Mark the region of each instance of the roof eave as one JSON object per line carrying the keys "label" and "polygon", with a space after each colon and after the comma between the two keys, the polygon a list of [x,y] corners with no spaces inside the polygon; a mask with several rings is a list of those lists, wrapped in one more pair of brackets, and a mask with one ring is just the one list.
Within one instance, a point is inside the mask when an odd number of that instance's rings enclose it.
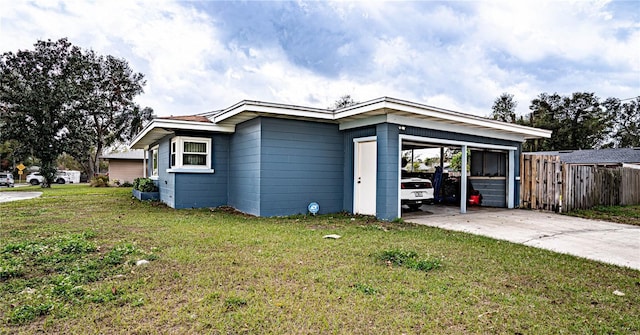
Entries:
{"label": "roof eave", "polygon": [[[156,141],[158,136],[156,135],[168,135],[172,133],[176,130],[183,130],[206,131],[210,132],[233,133],[235,130],[235,126],[223,125],[219,125],[212,123],[193,121],[189,121],[166,119],[153,119],[131,142],[129,146],[130,149],[147,149],[149,145]],[[150,136],[153,134],[157,136]]]}
{"label": "roof eave", "polygon": [[338,120],[383,109],[400,111],[434,118],[450,122],[503,131],[520,135],[525,139],[550,138],[552,132],[548,130],[519,125],[480,117],[435,107],[387,97],[377,99],[336,110],[334,118]]}

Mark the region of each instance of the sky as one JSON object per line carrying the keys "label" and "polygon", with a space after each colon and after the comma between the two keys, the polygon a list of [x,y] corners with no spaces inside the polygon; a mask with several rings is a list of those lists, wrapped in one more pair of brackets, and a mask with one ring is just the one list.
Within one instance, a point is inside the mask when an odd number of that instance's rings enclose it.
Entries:
{"label": "sky", "polygon": [[390,1],[327,2],[313,1],[226,1],[44,0],[38,1],[0,0],[0,52],[30,49],[39,40],[67,38],[81,48],[126,59],[133,71],[144,73],[146,80],[145,93],[136,98],[139,104],[153,108],[157,116],[198,114],[226,108],[245,99],[326,108],[345,94],[360,102],[387,96],[480,116],[489,116],[494,100],[503,93],[514,94],[519,115],[528,113],[531,100],[543,92],[569,95],[574,92],[593,92],[603,100],[609,97],[632,98],[640,95],[640,1]]}

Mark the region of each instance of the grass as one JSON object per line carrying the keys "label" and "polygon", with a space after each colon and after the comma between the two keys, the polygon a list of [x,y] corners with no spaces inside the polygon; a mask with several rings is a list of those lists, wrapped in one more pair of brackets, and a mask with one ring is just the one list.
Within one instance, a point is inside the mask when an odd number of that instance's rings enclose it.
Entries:
{"label": "grass", "polygon": [[[343,334],[399,333],[523,333],[640,333],[640,275],[637,271],[478,236],[397,222],[378,222],[369,217],[344,215],[296,216],[281,218],[255,218],[222,210],[174,210],[155,203],[132,200],[129,188],[91,188],[79,185],[55,185],[37,199],[0,204],[0,245],[5,276],[0,280],[0,333],[27,334],[42,332],[55,333],[320,333]],[[151,263],[136,267],[135,261],[145,258]],[[334,233],[343,237],[336,240],[321,238]],[[614,290],[624,292],[624,297],[613,294]]]}
{"label": "grass", "polygon": [[597,206],[588,210],[576,210],[568,213],[568,215],[586,218],[629,224],[640,226],[640,205],[635,205],[631,206]]}

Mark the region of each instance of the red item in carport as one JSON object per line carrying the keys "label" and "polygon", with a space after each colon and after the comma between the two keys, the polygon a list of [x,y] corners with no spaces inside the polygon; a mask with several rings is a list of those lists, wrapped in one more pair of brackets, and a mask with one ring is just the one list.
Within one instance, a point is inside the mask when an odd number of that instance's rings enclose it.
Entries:
{"label": "red item in carport", "polygon": [[481,205],[482,198],[481,194],[471,194],[469,197],[469,205]]}

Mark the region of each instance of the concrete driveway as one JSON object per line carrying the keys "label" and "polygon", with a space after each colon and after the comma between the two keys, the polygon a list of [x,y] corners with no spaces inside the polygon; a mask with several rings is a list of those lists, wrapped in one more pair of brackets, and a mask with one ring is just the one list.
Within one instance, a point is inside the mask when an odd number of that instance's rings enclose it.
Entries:
{"label": "concrete driveway", "polygon": [[0,192],[0,203],[5,202],[13,201],[30,199],[38,197],[42,195],[42,192]]}
{"label": "concrete driveway", "polygon": [[553,213],[517,209],[513,210],[485,208],[465,214],[442,215],[432,214],[413,214],[404,216],[404,221],[451,230],[466,232],[544,249],[640,270],[640,226],[628,225],[570,217]]}

